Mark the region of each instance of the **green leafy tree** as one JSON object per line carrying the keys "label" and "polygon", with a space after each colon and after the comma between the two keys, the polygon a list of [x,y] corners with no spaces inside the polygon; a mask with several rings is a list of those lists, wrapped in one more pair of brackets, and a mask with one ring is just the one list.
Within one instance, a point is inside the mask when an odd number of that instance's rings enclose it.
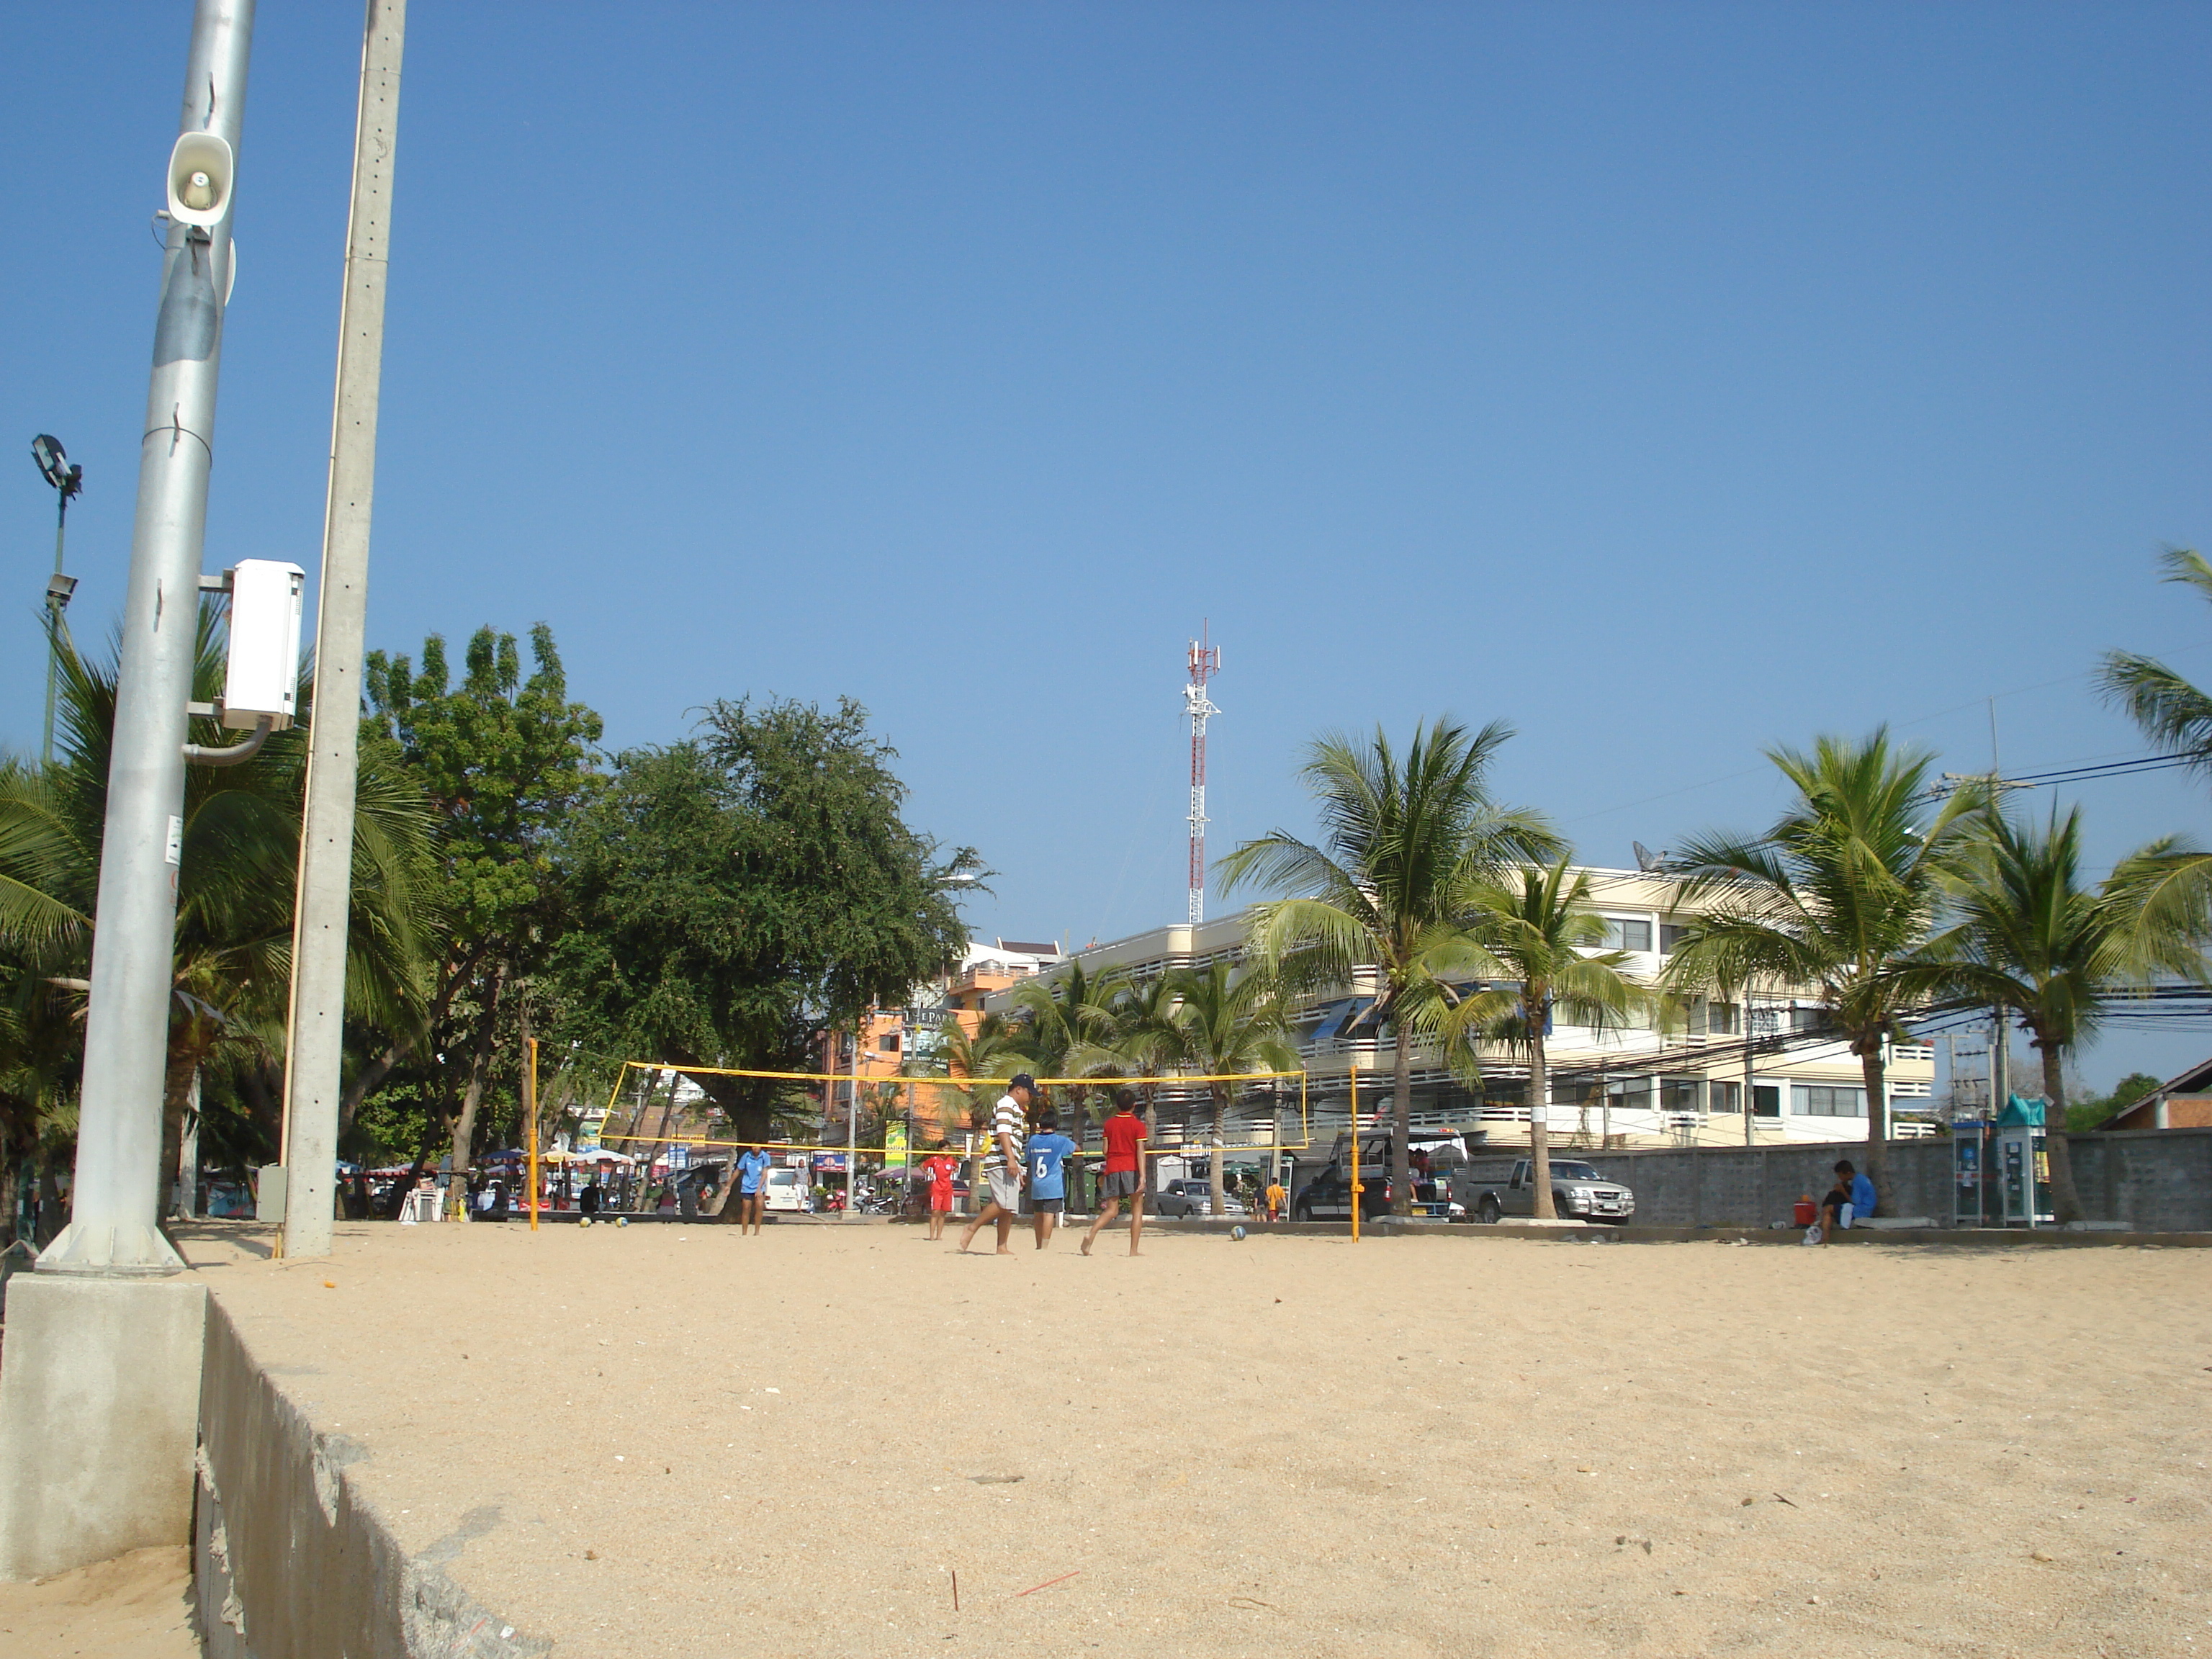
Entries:
{"label": "green leafy tree", "polygon": [[1180,1033],[1176,1060],[1193,1073],[1207,1078],[1214,1150],[1210,1158],[1210,1206],[1214,1215],[1224,1214],[1226,1119],[1235,1091],[1225,1077],[1263,1072],[1297,1071],[1298,1055],[1290,1039],[1288,1010],[1278,987],[1266,975],[1255,971],[1237,972],[1230,963],[1218,959],[1205,968],[1176,970],[1165,976],[1166,988],[1176,1000],[1172,1018]]}
{"label": "green leafy tree", "polygon": [[1498,1044],[1523,1057],[1528,1068],[1533,1200],[1537,1218],[1556,1218],[1549,1163],[1547,1110],[1551,1099],[1547,1042],[1555,1018],[1587,1026],[1617,1026],[1650,1000],[1648,989],[1620,971],[1626,953],[1605,951],[1607,924],[1595,908],[1589,873],[1572,870],[1565,855],[1550,864],[1474,879],[1462,890],[1460,903],[1484,951],[1511,988],[1482,989],[1459,1000],[1444,1016],[1443,1030],[1456,1050],[1478,1039]]}
{"label": "green leafy tree", "polygon": [[2064,1064],[2081,1042],[2096,1033],[2112,994],[2167,975],[2203,977],[2202,929],[2161,899],[2190,852],[2169,840],[2154,842],[2124,858],[2104,883],[2092,887],[2082,881],[2080,807],[2060,813],[2056,805],[2042,825],[1995,809],[1972,819],[1967,841],[1944,882],[1949,921],[1896,976],[1909,994],[1945,993],[2009,1011],[2025,1023],[2041,1059],[2053,1212],[2062,1224],[2083,1218],[2070,1162]]}
{"label": "green leafy tree", "polygon": [[716,702],[690,741],[623,753],[607,786],[574,817],[560,854],[574,916],[556,952],[565,1032],[597,1051],[628,1054],[692,1072],[741,1140],[765,1139],[780,1099],[772,1081],[720,1077],[696,1067],[803,1071],[823,1030],[852,1024],[871,1004],[902,1004],[913,989],[956,961],[966,939],[949,885],[978,860],[968,848],[945,857],[900,816],[906,791],[892,769],[896,751],[869,733],[865,709],[847,700],[832,711],[795,702]]}
{"label": "green leafy tree", "polygon": [[2109,1093],[2089,1097],[2067,1107],[2065,1125],[2070,1133],[2085,1133],[2095,1130],[2121,1112],[2156,1091],[2163,1080],[2152,1074],[2138,1072],[2126,1074]]}
{"label": "green leafy tree", "polygon": [[1688,876],[1685,901],[1709,907],[1691,923],[1668,962],[1664,982],[1680,994],[1767,980],[1815,990],[1862,1066],[1868,1112],[1866,1164],[1878,1187],[1885,1180],[1887,1134],[1885,1048],[1922,995],[1896,971],[1928,939],[1943,897],[1942,875],[1960,848],[1966,820],[1980,801],[1974,791],[1960,791],[1932,812],[1926,803],[1929,756],[1893,747],[1885,731],[1860,742],[1822,737],[1810,755],[1784,748],[1767,753],[1796,792],[1796,799],[1764,836],[1701,836],[1675,856]]}
{"label": "green leafy tree", "polygon": [[[551,856],[563,823],[596,784],[592,750],[602,731],[599,715],[568,697],[564,671],[550,629],[541,623],[531,631],[532,672],[525,678],[516,638],[483,626],[469,641],[459,683],[453,682],[442,636],[425,639],[419,671],[407,657],[370,653],[366,678],[373,737],[397,755],[434,809],[440,917],[421,1022],[382,1030],[381,1049],[358,1069],[342,1100],[342,1123],[350,1127],[363,1101],[409,1060],[419,1091],[449,1131],[456,1176],[471,1164],[495,1055],[516,1016],[515,1000],[533,994],[559,921],[561,896]],[[465,1194],[458,1177],[450,1190],[456,1206]],[[446,1091],[458,1081],[458,1103]]]}
{"label": "green leafy tree", "polygon": [[1293,895],[1255,905],[1249,942],[1255,965],[1288,994],[1352,982],[1356,970],[1372,969],[1379,995],[1376,1016],[1394,1029],[1393,1190],[1399,1213],[1411,1212],[1411,1066],[1415,1040],[1438,1030],[1462,981],[1481,972],[1489,961],[1469,931],[1461,898],[1471,884],[1521,860],[1547,860],[1557,854],[1557,838],[1538,814],[1495,803],[1487,773],[1511,729],[1496,721],[1475,732],[1446,718],[1416,732],[1402,757],[1380,729],[1364,744],[1334,734],[1314,743],[1302,774],[1318,805],[1323,838],[1318,846],[1280,830],[1238,847],[1218,866],[1226,892],[1247,885]]}

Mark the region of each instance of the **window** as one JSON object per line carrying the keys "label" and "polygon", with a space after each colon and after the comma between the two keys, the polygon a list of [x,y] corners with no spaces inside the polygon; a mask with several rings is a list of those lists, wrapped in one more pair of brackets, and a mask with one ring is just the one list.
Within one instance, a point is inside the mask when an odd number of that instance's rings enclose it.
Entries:
{"label": "window", "polygon": [[1662,1081],[1662,1109],[1669,1114],[1697,1114],[1700,1109],[1700,1086],[1698,1079],[1666,1079]]}
{"label": "window", "polygon": [[1607,1091],[1611,1109],[1617,1111],[1648,1111],[1651,1106],[1651,1079],[1648,1078],[1622,1079],[1608,1085]]}
{"label": "window", "polygon": [[1792,1085],[1792,1109],[1793,1115],[1863,1118],[1866,1115],[1865,1094],[1863,1088],[1822,1085]]}
{"label": "window", "polygon": [[1659,930],[1660,949],[1662,955],[1670,955],[1677,949],[1683,938],[1692,930],[1686,925],[1662,922]]}
{"label": "window", "polygon": [[1753,1116],[1758,1117],[1778,1117],[1781,1116],[1779,1085],[1754,1085],[1753,1090]]}
{"label": "window", "polygon": [[880,1036],[878,1045],[880,1052],[895,1054],[900,1051],[901,1036],[899,1032],[887,1032]]}
{"label": "window", "polygon": [[1647,920],[1629,920],[1606,917],[1605,948],[1613,951],[1649,951],[1651,947],[1651,923]]}
{"label": "window", "polygon": [[1789,1011],[1790,1028],[1793,1032],[1805,1033],[1826,1030],[1832,1028],[1833,1019],[1830,1010],[1820,1007],[1803,1007],[1793,1006]]}
{"label": "window", "polygon": [[1717,1114],[1738,1115],[1741,1110],[1741,1084],[1732,1081],[1711,1080],[1706,1084],[1710,1111]]}
{"label": "window", "polygon": [[1741,1034],[1741,1010],[1738,1005],[1729,1003],[1708,1003],[1705,1009],[1707,1034],[1714,1036],[1732,1036]]}

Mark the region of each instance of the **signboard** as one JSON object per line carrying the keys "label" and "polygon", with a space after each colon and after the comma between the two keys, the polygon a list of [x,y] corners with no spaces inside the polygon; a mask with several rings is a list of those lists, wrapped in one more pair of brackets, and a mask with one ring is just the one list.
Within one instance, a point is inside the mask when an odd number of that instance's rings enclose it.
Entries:
{"label": "signboard", "polygon": [[908,1155],[907,1125],[902,1121],[887,1124],[884,1133],[885,1152],[884,1164],[887,1170],[901,1168],[907,1163]]}

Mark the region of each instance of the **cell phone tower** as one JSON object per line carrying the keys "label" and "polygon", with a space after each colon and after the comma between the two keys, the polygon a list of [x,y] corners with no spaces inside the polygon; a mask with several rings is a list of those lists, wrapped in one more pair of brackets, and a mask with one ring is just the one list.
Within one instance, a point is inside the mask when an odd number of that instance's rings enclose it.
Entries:
{"label": "cell phone tower", "polygon": [[1219,650],[1209,644],[1210,623],[1202,625],[1201,640],[1189,642],[1187,656],[1188,678],[1184,694],[1186,708],[1191,725],[1191,757],[1189,825],[1188,919],[1194,927],[1203,922],[1206,874],[1205,844],[1206,838],[1206,733],[1208,718],[1220,711],[1210,702],[1206,689],[1209,680],[1219,672]]}

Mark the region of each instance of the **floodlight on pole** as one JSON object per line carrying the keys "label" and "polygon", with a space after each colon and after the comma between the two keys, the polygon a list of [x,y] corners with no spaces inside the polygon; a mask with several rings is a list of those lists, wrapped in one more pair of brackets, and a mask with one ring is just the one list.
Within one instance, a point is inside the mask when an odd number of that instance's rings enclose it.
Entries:
{"label": "floodlight on pole", "polygon": [[[160,1170],[190,702],[197,653],[201,569],[230,253],[232,157],[242,125],[254,0],[198,0],[191,40],[179,138],[167,174],[169,208],[129,574],[125,592],[84,1042],[71,1222],[39,1258],[40,1272],[128,1277],[175,1273],[185,1266],[157,1227],[170,1173]],[[198,196],[191,173],[209,173],[210,206],[177,212],[179,156],[191,161],[182,184]]]}
{"label": "floodlight on pole", "polygon": [[58,518],[54,573],[46,589],[46,602],[48,612],[49,655],[44,732],[43,763],[52,764],[58,659],[63,630],[63,617],[76,582],[63,574],[66,514],[70,501],[82,492],[83,468],[69,461],[62,444],[49,434],[36,435],[30,447],[42,476],[58,491]]}

